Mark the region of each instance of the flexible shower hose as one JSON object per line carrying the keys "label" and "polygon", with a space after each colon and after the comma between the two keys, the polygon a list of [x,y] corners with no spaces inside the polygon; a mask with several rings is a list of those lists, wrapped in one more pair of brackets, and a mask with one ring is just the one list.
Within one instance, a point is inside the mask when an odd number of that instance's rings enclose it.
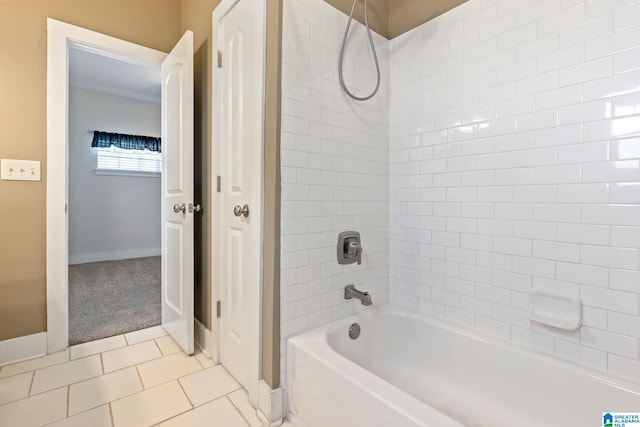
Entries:
{"label": "flexible shower hose", "polygon": [[365,101],[371,99],[377,92],[380,86],[380,81],[381,77],[379,64],[368,20],[368,15],[367,11],[368,7],[368,0],[364,0],[364,10],[365,24],[376,68],[377,78],[376,87],[370,95],[363,97],[359,97],[350,92],[346,86],[343,77],[343,60],[346,41],[352,20],[355,8],[358,0],[354,0],[349,18],[342,41],[339,57],[338,71],[340,84],[346,93],[352,98],[358,101]]}

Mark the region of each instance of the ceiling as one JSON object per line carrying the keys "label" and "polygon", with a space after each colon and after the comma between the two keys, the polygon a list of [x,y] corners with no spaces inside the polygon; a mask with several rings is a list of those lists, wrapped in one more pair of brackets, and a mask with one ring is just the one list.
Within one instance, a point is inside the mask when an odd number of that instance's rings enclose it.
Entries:
{"label": "ceiling", "polygon": [[69,85],[77,88],[126,97],[148,102],[160,103],[161,95],[161,78],[159,69],[139,65],[100,55],[80,49],[71,48],[69,58]]}
{"label": "ceiling", "polygon": [[[369,22],[372,29],[379,34],[389,39],[394,38],[458,6],[468,0],[368,0],[368,8]],[[353,5],[353,0],[324,0],[348,15]],[[364,8],[362,3],[355,9],[354,18],[364,23]]]}
{"label": "ceiling", "polygon": [[388,38],[394,38],[454,8],[468,0],[389,0],[388,6],[389,20],[388,27],[389,33]]}

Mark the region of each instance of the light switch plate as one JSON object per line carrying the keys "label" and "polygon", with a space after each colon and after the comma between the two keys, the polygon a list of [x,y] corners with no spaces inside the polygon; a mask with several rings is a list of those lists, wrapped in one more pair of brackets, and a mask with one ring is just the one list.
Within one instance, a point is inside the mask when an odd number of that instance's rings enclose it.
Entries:
{"label": "light switch plate", "polygon": [[41,181],[41,172],[40,161],[19,160],[11,159],[2,159],[0,163],[1,174],[0,177],[1,180],[28,181]]}

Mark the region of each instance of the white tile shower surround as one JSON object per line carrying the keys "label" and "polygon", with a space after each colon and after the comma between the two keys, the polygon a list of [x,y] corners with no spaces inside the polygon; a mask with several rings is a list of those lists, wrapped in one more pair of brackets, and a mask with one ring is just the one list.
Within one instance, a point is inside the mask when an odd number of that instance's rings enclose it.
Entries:
{"label": "white tile shower surround", "polygon": [[[345,316],[363,308],[357,303],[343,301],[343,288],[350,283],[370,292],[375,304],[388,302],[388,210],[389,206],[388,173],[388,40],[374,34],[382,72],[381,90],[372,101],[365,103],[350,102],[339,87],[337,68],[338,52],[347,17],[321,0],[285,0],[283,14],[282,125],[282,228],[281,299],[283,375],[285,365],[286,337]],[[375,87],[375,70],[362,25],[355,24],[345,57],[345,79],[350,88],[360,95]],[[336,249],[338,232],[355,229],[361,233],[363,249],[362,265],[338,265]]]}
{"label": "white tile shower surround", "polygon": [[140,331],[74,346],[63,352],[0,367],[0,427],[56,426],[60,427],[181,426],[257,427],[261,424],[248,402],[247,394],[223,367],[212,362],[201,354],[191,357],[186,356],[172,339],[159,326]]}
{"label": "white tile shower surround", "polygon": [[[289,336],[361,308],[355,303],[342,301],[341,288],[351,282],[374,293],[374,302],[389,300],[581,365],[640,382],[640,0],[472,0],[388,43],[375,38],[382,65],[382,92],[372,101],[360,104],[346,100],[337,83],[337,52],[346,17],[320,0],[285,0],[283,24],[282,221],[282,344]],[[584,326],[577,332],[561,332],[528,321],[529,291],[534,288],[579,295],[584,305]],[[335,263],[335,239],[339,230],[363,230],[364,265],[340,267]],[[360,24],[353,39],[363,42],[348,55],[347,79],[363,91],[371,85],[373,74]]]}
{"label": "white tile shower surround", "polygon": [[[503,338],[565,360],[640,382],[640,2],[636,0],[473,0],[391,42],[390,164],[391,226],[390,259],[391,301]],[[584,326],[577,332],[561,332],[528,321],[529,290],[540,289],[580,296],[584,306]]]}

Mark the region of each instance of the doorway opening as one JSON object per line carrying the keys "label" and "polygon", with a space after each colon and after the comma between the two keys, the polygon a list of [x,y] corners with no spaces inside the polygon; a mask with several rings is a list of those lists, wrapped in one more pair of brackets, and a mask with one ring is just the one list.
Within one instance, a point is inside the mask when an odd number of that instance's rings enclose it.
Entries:
{"label": "doorway opening", "polygon": [[[161,97],[162,172],[161,177],[161,299],[162,327],[187,354],[194,354],[193,322],[193,219],[198,210],[193,201],[193,32],[187,31],[169,54],[49,18],[47,24],[47,210],[46,214],[47,234],[47,352],[52,353],[66,349],[69,344],[69,120],[69,56],[73,48],[140,66],[153,68],[160,71]],[[129,208],[130,215],[136,215],[136,203],[131,201]],[[101,70],[109,75],[114,75],[108,70]]]}
{"label": "doorway opening", "polygon": [[69,346],[147,328],[161,324],[161,124],[161,90],[160,71],[157,67],[134,64],[78,48],[72,47],[69,52],[69,88],[68,138],[69,144],[68,184],[69,194],[68,210],[69,220],[68,274]]}

